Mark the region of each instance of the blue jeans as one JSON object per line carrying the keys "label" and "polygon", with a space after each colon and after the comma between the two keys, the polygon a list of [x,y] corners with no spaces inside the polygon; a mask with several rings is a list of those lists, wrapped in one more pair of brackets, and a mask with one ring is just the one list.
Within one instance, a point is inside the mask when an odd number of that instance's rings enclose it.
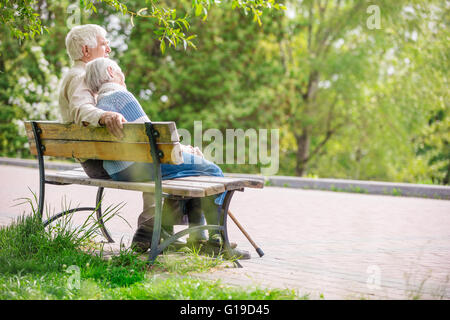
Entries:
{"label": "blue jeans", "polygon": [[[183,157],[184,163],[179,165],[167,164],[161,164],[161,170],[162,180],[165,180],[190,176],[213,176],[222,177],[224,176],[222,170],[214,163],[196,155],[189,153],[183,152]],[[154,167],[153,163],[148,163],[136,162],[129,167],[117,173],[110,175],[113,180],[118,181],[130,181],[135,182],[154,181]],[[215,204],[221,206],[223,203],[226,193],[226,191],[215,198]]]}

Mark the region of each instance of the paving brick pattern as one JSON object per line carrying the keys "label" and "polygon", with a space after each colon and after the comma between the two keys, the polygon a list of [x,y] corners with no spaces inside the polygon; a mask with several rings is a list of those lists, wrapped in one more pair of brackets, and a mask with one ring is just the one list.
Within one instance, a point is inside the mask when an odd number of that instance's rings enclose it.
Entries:
{"label": "paving brick pattern", "polygon": [[[249,250],[252,256],[252,260],[240,261],[244,268],[227,268],[196,276],[209,279],[220,279],[225,283],[251,287],[286,288],[295,290],[301,295],[308,294],[311,299],[410,299],[450,299],[450,201],[429,199],[319,191],[270,187],[261,190],[248,189],[244,192],[236,192],[230,209],[265,253],[261,259],[230,219],[229,224],[230,238],[239,244],[239,248]],[[15,217],[29,210],[26,205],[12,207],[15,198],[32,196],[27,186],[33,191],[38,192],[38,171],[34,169],[2,165],[0,169],[0,224],[6,225]],[[129,245],[141,207],[141,195],[137,192],[107,189],[105,197],[105,206],[122,201],[126,203],[121,213],[133,227],[131,228],[119,218],[112,219],[108,226],[115,240]],[[63,193],[72,205],[91,206],[95,201],[96,188],[81,186],[48,186],[46,199],[56,213],[60,211]],[[80,213],[74,217],[75,222],[81,222],[88,214]]]}

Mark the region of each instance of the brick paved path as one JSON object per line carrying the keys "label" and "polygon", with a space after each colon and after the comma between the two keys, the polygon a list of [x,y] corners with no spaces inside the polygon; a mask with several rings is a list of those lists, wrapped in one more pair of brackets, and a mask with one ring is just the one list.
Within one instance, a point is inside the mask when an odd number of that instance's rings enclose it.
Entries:
{"label": "brick paved path", "polygon": [[[450,298],[450,201],[425,199],[266,187],[262,190],[247,189],[244,193],[236,192],[230,209],[264,251],[266,256],[260,258],[233,223],[229,222],[230,238],[252,254],[251,260],[241,262],[244,269],[225,269],[197,276],[204,278],[219,279],[229,284],[296,289],[300,295],[309,294],[313,300],[322,296],[326,299],[406,299],[415,298],[429,299]],[[25,211],[29,212],[27,206],[12,207],[15,198],[32,196],[27,187],[38,192],[38,173],[36,169],[0,165],[0,224],[7,224],[14,217]],[[141,204],[141,196],[137,192],[113,190],[106,190],[105,205],[127,202],[121,213],[133,227],[131,228],[119,218],[114,218],[109,225],[114,239],[128,244],[133,234]],[[74,204],[91,206],[95,200],[95,188],[79,186],[58,187],[48,186],[46,200],[59,212],[63,189],[68,201]],[[75,220],[82,221],[88,214],[78,213]]]}

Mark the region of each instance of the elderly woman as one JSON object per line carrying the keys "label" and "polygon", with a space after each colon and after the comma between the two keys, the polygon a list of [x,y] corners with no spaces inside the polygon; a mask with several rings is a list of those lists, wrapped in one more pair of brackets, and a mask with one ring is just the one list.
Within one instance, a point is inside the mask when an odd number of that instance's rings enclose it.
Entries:
{"label": "elderly woman", "polygon": [[[97,102],[97,108],[122,114],[128,122],[142,122],[150,121],[141,106],[134,96],[126,88],[124,75],[117,63],[107,58],[97,58],[86,65],[85,83],[92,92],[98,93]],[[216,164],[204,159],[199,149],[188,146],[184,146],[183,155],[184,163],[179,165],[161,164],[161,172],[163,180],[187,176],[194,176],[203,175],[224,177],[222,171]],[[103,161],[103,168],[113,180],[122,181],[145,181],[154,180],[152,163],[116,161]],[[206,221],[210,224],[216,224],[217,205],[222,205],[225,193],[215,197],[208,197],[200,203],[200,199],[192,199],[181,203],[188,213],[190,224],[200,225],[202,216],[201,207],[205,208]],[[220,246],[215,232],[210,232],[206,247],[216,248]],[[249,258],[248,252],[235,250],[232,254],[242,259]],[[205,235],[198,234],[189,236],[188,241],[200,242]]]}

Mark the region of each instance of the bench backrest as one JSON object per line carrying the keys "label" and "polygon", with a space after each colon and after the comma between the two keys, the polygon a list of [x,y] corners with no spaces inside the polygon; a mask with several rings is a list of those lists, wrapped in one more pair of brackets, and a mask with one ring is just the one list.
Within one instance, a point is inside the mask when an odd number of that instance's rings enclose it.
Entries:
{"label": "bench backrest", "polygon": [[[43,155],[70,158],[112,160],[144,162],[153,162],[150,150],[149,138],[146,133],[146,128],[144,123],[125,123],[123,128],[124,138],[120,140],[109,133],[105,127],[85,127],[74,124],[66,124],[50,121],[34,121],[37,125],[41,143],[43,147]],[[181,148],[175,122],[152,122],[154,129],[160,133],[156,140],[159,150],[163,151],[163,156],[160,160],[161,163],[178,164],[183,163]],[[25,126],[30,146],[31,153],[37,155],[35,139],[31,121],[26,121]]]}

